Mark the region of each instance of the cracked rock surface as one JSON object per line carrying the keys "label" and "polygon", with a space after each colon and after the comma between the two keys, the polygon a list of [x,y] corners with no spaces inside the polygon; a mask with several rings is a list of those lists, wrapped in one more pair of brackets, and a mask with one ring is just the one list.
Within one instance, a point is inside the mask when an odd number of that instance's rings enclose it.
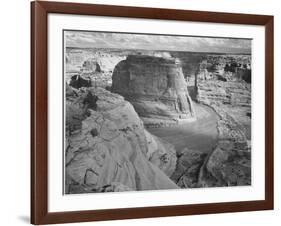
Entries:
{"label": "cracked rock surface", "polygon": [[169,177],[175,171],[176,163],[176,154],[173,146],[152,135],[145,130],[142,122],[135,111],[132,105],[117,94],[114,94],[101,88],[82,88],[78,90],[73,89],[67,86],[66,99],[66,126],[65,131],[66,135],[65,146],[65,193],[78,193],[99,192],[118,191],[141,190],[170,189],[179,188]]}

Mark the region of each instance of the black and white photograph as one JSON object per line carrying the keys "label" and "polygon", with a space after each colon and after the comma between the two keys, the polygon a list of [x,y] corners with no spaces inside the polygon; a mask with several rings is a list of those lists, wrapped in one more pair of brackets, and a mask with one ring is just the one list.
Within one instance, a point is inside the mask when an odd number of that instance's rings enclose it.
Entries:
{"label": "black and white photograph", "polygon": [[63,164],[64,172],[64,194],[70,194],[177,189],[204,189],[212,187],[251,186],[251,44],[252,40],[232,37],[210,37],[157,34],[123,33],[99,31],[63,30],[63,75],[64,91],[62,95],[64,102],[63,110],[64,132]]}

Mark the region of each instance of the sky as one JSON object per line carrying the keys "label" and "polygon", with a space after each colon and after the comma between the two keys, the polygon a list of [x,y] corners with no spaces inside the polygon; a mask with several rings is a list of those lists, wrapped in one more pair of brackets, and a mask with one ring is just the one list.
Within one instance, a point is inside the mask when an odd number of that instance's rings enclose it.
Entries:
{"label": "sky", "polygon": [[123,33],[99,32],[65,31],[65,43],[66,47],[89,48],[108,48],[131,49],[159,50],[182,51],[207,52],[234,53],[251,53],[251,40],[247,39],[243,39],[203,37],[174,36],[158,35],[131,34]]}

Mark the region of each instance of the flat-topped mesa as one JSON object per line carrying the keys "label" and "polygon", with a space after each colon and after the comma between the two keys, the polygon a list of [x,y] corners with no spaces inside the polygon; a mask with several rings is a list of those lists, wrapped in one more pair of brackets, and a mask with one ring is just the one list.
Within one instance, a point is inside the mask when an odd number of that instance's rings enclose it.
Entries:
{"label": "flat-topped mesa", "polygon": [[119,62],[115,67],[112,78],[112,92],[120,94],[133,104],[135,109],[147,126],[166,126],[189,120],[195,120],[195,115],[193,105],[187,89],[187,85],[184,78],[180,62],[176,58],[166,57],[159,57],[144,55],[129,55],[126,60]]}

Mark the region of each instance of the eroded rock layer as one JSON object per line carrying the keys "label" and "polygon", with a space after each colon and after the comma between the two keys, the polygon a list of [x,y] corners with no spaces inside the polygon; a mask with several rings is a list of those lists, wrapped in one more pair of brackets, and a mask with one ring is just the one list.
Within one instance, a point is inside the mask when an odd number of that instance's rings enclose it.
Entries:
{"label": "eroded rock layer", "polygon": [[195,115],[191,99],[188,92],[186,83],[183,75],[181,66],[177,59],[142,55],[129,55],[126,60],[122,61],[115,67],[112,78],[112,91],[120,94],[132,103],[135,109],[146,125],[159,125],[157,126],[167,125],[180,122],[182,120],[187,120],[194,119]]}
{"label": "eroded rock layer", "polygon": [[65,131],[66,135],[65,146],[65,193],[72,193],[104,192],[113,191],[145,190],[166,189],[179,188],[169,177],[173,173],[176,166],[176,154],[173,146],[152,135],[145,130],[142,122],[135,111],[132,105],[119,95],[111,93],[101,88],[81,88],[77,90],[66,85],[66,126]]}
{"label": "eroded rock layer", "polygon": [[248,185],[251,185],[251,85],[245,82],[223,81],[210,81],[202,82],[202,81],[198,83],[198,101],[207,105],[213,108],[220,118],[217,125],[218,133],[218,141],[217,145],[211,153],[206,159],[200,170],[198,181],[198,186],[205,187]]}

